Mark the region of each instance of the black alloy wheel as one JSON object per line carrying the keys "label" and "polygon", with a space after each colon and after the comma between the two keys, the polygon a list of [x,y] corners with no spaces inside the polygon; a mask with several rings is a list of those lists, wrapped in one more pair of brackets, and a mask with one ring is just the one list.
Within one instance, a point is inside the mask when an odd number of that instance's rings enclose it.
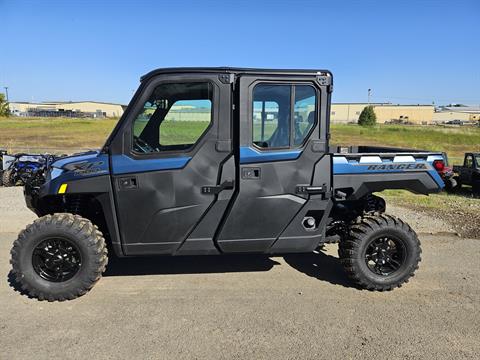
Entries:
{"label": "black alloy wheel", "polygon": [[66,239],[60,238],[51,238],[43,241],[35,247],[32,256],[32,264],[34,269],[39,276],[48,281],[55,282],[61,282],[68,281],[76,275],[81,266],[82,261],[80,253],[77,247],[71,242]]}
{"label": "black alloy wheel", "polygon": [[388,276],[401,268],[405,261],[406,257],[406,250],[404,244],[397,239],[390,236],[383,236],[371,241],[367,246],[365,254],[365,262],[370,270],[377,275]]}

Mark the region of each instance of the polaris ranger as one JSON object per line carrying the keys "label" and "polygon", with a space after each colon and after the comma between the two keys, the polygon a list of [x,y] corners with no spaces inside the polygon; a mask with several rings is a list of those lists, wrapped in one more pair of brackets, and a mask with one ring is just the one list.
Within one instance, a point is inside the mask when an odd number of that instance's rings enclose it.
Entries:
{"label": "polaris ranger", "polygon": [[101,150],[60,159],[50,165],[43,184],[25,187],[26,203],[40,217],[20,233],[11,252],[11,262],[16,279],[30,296],[51,301],[72,299],[84,294],[99,280],[107,265],[107,248],[118,257],[150,255],[203,255],[243,253],[283,254],[312,252],[333,237],[339,238],[339,256],[348,276],[360,287],[372,290],[390,290],[408,281],[418,267],[421,250],[417,235],[404,221],[384,213],[386,202],[371,193],[389,189],[404,189],[424,194],[440,191],[445,185],[435,169],[436,162],[444,162],[443,154],[411,151],[379,152],[375,148],[361,147],[358,153],[349,148],[339,153],[329,152],[329,126],[332,74],[324,70],[279,70],[224,68],[174,68],[155,70],[142,77],[140,86],[122,117]]}
{"label": "polaris ranger", "polygon": [[463,166],[453,166],[454,173],[458,174],[455,178],[459,187],[462,187],[462,185],[470,185],[474,194],[480,194],[480,153],[465,153]]}

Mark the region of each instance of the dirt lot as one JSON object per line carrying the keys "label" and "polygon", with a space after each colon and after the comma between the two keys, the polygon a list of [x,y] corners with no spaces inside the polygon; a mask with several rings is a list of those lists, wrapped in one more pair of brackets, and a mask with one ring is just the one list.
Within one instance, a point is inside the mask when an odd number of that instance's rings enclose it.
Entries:
{"label": "dirt lot", "polygon": [[[41,302],[20,295],[9,283],[9,250],[18,230],[34,218],[23,205],[21,189],[0,189],[0,359],[84,358],[101,359],[136,358],[207,359],[354,359],[359,358],[382,359],[386,358],[415,359],[477,359],[480,352],[480,281],[478,275],[480,268],[480,240],[462,238],[448,234],[453,229],[442,220],[406,209],[390,206],[391,211],[403,217],[422,233],[423,260],[416,277],[404,287],[388,293],[376,293],[357,290],[346,280],[336,256],[336,246],[329,246],[323,253],[269,258],[261,256],[251,257],[145,258],[114,261],[103,278],[88,295],[76,300],[62,303]],[[429,235],[430,231],[443,234]]]}

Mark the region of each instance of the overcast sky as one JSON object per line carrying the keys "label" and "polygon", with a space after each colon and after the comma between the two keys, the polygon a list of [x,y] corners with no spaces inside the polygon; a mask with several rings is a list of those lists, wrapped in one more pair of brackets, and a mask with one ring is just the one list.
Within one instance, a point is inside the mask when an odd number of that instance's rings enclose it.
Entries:
{"label": "overcast sky", "polygon": [[3,35],[0,51],[0,87],[9,86],[10,101],[89,100],[128,103],[139,82],[139,77],[153,68],[183,66],[220,66],[329,69],[333,72],[335,81],[334,102],[366,102],[368,88],[372,88],[373,100],[377,102],[442,104],[461,103],[480,105],[480,1],[302,1],[166,1],[126,0],[108,1],[94,0],[44,1],[0,0],[0,25]]}

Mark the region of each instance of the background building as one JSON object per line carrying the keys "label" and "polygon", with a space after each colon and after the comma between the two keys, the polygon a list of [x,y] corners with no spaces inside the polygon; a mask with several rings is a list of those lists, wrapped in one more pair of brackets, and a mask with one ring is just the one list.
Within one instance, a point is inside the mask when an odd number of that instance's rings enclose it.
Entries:
{"label": "background building", "polygon": [[[433,105],[394,105],[387,103],[372,103],[377,117],[377,123],[382,124],[392,122],[399,122],[416,124],[421,125],[433,124],[433,114],[435,109]],[[364,103],[333,103],[331,109],[331,123],[357,123],[362,110],[370,104]]]}
{"label": "background building", "polygon": [[473,122],[480,121],[480,107],[466,106],[455,106],[451,107],[442,107],[438,111],[434,113],[433,120],[435,123],[439,123],[456,120],[459,120],[463,122]]}
{"label": "background building", "polygon": [[114,117],[120,117],[127,106],[120,104],[91,101],[81,101],[79,102],[43,102],[39,103],[21,102],[12,102],[9,104],[11,113],[17,116],[39,116],[62,117],[91,117],[95,118]]}

